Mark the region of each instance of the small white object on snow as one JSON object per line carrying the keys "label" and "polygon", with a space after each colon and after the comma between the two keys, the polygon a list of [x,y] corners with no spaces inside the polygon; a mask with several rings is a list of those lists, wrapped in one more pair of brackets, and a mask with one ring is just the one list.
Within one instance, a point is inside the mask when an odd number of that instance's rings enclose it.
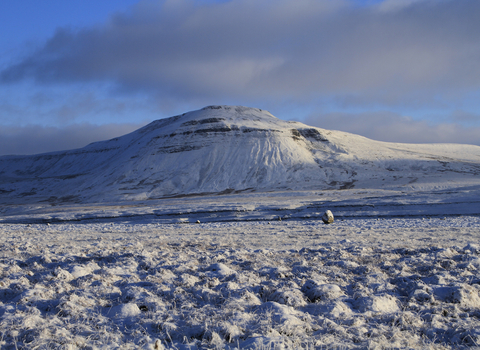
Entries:
{"label": "small white object on snow", "polygon": [[333,223],[334,219],[334,217],[331,211],[329,210],[328,210],[323,214],[322,219],[325,224],[328,224]]}

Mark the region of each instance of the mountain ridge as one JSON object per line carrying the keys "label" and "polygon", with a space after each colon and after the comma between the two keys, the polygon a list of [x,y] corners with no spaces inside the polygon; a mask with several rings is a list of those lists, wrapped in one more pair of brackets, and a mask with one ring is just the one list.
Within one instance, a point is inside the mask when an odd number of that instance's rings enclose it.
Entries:
{"label": "mountain ridge", "polygon": [[480,172],[480,146],[443,144],[429,145],[415,145],[381,142],[348,133],[312,127],[299,122],[283,121],[260,109],[238,106],[209,106],[198,110],[155,121],[131,133],[112,139],[93,143],[79,149],[28,156],[0,156],[0,191],[2,204],[47,201],[58,203],[67,201],[84,202],[155,199],[183,195],[211,193],[230,193],[250,191],[325,190],[348,188],[411,188],[423,186],[477,185]]}

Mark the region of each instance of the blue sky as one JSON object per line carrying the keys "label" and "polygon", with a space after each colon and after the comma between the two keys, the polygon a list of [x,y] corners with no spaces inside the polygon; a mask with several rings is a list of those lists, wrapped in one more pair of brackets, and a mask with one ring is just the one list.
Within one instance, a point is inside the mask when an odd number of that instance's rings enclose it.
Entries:
{"label": "blue sky", "polygon": [[131,131],[151,121],[213,104],[237,104],[265,109],[284,120],[297,120],[323,128],[347,131],[378,140],[415,143],[446,142],[480,144],[480,44],[478,40],[480,4],[477,0],[390,0],[366,1],[332,0],[264,0],[195,1],[191,0],[141,1],[126,0],[108,1],[74,0],[64,1],[4,0],[0,8],[0,154],[30,154],[81,147],[91,142],[111,138]]}

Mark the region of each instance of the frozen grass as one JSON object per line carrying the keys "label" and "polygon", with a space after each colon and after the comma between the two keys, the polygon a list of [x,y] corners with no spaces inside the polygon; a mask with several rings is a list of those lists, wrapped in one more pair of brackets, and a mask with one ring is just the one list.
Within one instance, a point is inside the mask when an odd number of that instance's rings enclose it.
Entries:
{"label": "frozen grass", "polygon": [[[0,232],[4,238],[0,253],[0,343],[3,349],[164,349],[224,349],[452,349],[478,347],[480,343],[480,245],[448,246],[448,236],[437,245],[388,247],[384,243],[367,244],[324,242],[312,247],[285,249],[266,249],[282,247],[286,243],[274,243],[304,230],[305,222],[272,225],[246,224],[238,225],[245,233],[232,236],[232,225],[223,224],[171,226],[180,233],[190,231],[191,236],[169,237],[167,227],[152,224],[138,225],[105,223],[94,225],[1,225]],[[252,228],[269,230],[270,243],[257,244]],[[325,230],[323,224],[311,223],[308,232]],[[463,235],[478,234],[478,227],[471,227]],[[342,232],[339,224],[333,232]],[[225,237],[216,235],[223,230]]]}

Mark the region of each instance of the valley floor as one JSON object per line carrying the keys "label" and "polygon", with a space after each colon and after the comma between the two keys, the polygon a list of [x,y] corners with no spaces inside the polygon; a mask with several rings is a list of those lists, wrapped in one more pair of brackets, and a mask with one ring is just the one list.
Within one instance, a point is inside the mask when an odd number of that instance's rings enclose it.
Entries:
{"label": "valley floor", "polygon": [[224,349],[452,349],[480,347],[480,216],[393,218],[337,219],[332,225],[324,225],[321,220],[293,219],[286,220],[191,223],[163,223],[151,216],[141,216],[111,220],[104,219],[50,224],[0,223],[0,345],[2,349]]}

